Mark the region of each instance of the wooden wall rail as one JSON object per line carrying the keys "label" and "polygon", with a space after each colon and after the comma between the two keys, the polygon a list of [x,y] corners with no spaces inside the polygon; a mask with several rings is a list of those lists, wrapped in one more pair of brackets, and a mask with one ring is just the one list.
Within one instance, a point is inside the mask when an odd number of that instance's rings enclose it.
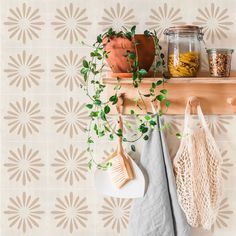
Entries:
{"label": "wooden wall rail", "polygon": [[[199,100],[204,113],[207,114],[236,114],[236,76],[233,76],[229,78],[195,77],[197,78],[171,78],[164,86],[168,91],[167,98],[171,101],[171,105],[168,110],[166,114],[183,114],[186,104],[188,97],[192,96],[196,96]],[[140,110],[136,105],[138,96],[136,89],[133,87],[131,78],[122,78],[119,83],[120,83],[121,87],[120,93],[124,93],[124,114],[129,114],[130,109],[133,109],[140,114],[146,113],[144,109]],[[110,77],[106,77],[103,81],[107,86],[107,92],[109,97],[114,91],[114,87],[117,83],[117,79]],[[142,93],[147,93],[151,83],[158,80],[156,78],[145,78],[142,83],[140,89]],[[150,103],[149,98],[144,98],[148,111],[152,111]],[[112,112],[114,114],[117,112],[113,109]],[[142,102],[138,101],[141,106],[142,106]]]}

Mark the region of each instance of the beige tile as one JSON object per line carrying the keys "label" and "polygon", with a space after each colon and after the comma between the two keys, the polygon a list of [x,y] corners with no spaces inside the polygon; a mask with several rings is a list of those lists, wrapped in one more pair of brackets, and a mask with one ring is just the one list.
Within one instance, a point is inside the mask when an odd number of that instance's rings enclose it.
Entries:
{"label": "beige tile", "polygon": [[38,48],[7,48],[7,47],[2,50],[1,58],[2,64],[2,94],[20,94],[24,95],[33,94],[44,94],[48,91],[46,89],[47,75],[47,66],[48,62],[47,58],[48,52],[47,48],[40,49]]}

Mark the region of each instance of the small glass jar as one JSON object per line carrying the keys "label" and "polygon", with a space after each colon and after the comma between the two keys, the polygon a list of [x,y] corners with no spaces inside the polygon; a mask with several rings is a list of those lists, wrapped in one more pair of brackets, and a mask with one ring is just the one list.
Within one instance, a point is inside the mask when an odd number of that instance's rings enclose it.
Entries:
{"label": "small glass jar", "polygon": [[199,71],[200,65],[201,41],[203,38],[202,28],[197,26],[189,25],[182,26],[177,26],[166,29],[164,33],[167,37],[168,41],[168,69],[171,77],[195,77]]}
{"label": "small glass jar", "polygon": [[210,76],[215,77],[228,77],[230,76],[231,66],[231,62],[232,54],[234,50],[232,49],[217,48],[207,49],[208,56],[209,68]]}

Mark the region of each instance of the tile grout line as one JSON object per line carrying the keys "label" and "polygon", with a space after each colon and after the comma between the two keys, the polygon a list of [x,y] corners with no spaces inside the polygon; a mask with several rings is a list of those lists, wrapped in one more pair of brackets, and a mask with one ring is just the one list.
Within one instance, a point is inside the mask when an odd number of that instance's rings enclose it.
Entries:
{"label": "tile grout line", "polygon": [[[2,63],[0,63],[0,76],[1,74],[0,81],[0,98],[2,101],[2,76]],[[0,163],[0,171],[1,169],[2,170],[2,163],[3,165],[2,158],[2,133],[1,131],[0,142],[0,156],[1,154]],[[0,36],[0,55],[2,59],[2,53],[3,55],[2,49],[3,51],[2,42],[2,31],[3,33],[2,26],[2,22],[0,25],[1,38]],[[1,191],[0,196],[0,222],[2,222],[2,211],[3,213],[2,204],[3,206],[2,201],[3,195]],[[0,19],[2,19],[2,8],[3,6],[2,1],[0,1]],[[1,114],[0,121],[0,130],[2,130],[2,115],[4,114]],[[0,175],[0,187],[2,184],[2,171],[1,171]],[[0,227],[0,235],[2,235],[2,227]]]}

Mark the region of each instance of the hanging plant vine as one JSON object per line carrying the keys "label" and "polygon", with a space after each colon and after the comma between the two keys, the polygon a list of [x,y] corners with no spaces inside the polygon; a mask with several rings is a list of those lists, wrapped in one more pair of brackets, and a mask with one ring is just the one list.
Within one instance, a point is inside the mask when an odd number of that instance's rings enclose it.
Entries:
{"label": "hanging plant vine", "polygon": [[[140,68],[138,59],[137,48],[138,42],[134,40],[136,26],[133,26],[130,31],[122,31],[116,32],[111,28],[103,34],[98,35],[96,41],[92,46],[88,45],[91,49],[90,56],[83,60],[83,66],[81,70],[85,84],[83,86],[84,89],[89,101],[86,105],[89,111],[90,122],[87,129],[87,150],[90,155],[89,168],[91,168],[94,163],[99,168],[106,169],[111,165],[110,161],[104,164],[100,164],[96,162],[93,156],[93,150],[94,138],[93,134],[100,138],[106,136],[111,142],[117,136],[122,137],[123,142],[129,142],[133,143],[141,138],[148,141],[148,131],[157,125],[156,118],[153,114],[147,111],[144,99],[145,97],[149,97],[152,103],[158,102],[165,103],[166,109],[170,106],[170,102],[167,98],[168,91],[164,87],[164,83],[169,78],[166,71],[166,66],[164,54],[163,54],[156,31],[144,31],[144,35],[148,37],[152,37],[155,45],[155,56],[153,70],[153,74],[156,81],[151,84],[148,93],[143,94],[140,87],[144,78],[147,73],[146,69]],[[146,110],[146,115],[142,116],[133,110],[130,110],[130,115],[135,117],[137,124],[137,128],[134,132],[135,139],[129,139],[123,134],[121,129],[115,129],[108,120],[108,116],[111,110],[112,106],[116,106],[118,101],[119,91],[121,89],[120,78],[117,76],[117,83],[114,87],[114,94],[104,100],[104,94],[106,86],[102,81],[105,64],[105,60],[109,57],[109,52],[104,49],[104,38],[108,41],[113,39],[115,37],[122,37],[126,38],[132,42],[136,52],[131,52],[127,50],[126,54],[124,55],[130,63],[130,73],[132,73],[132,81],[133,87],[137,90],[142,106],[137,103],[138,108]],[[164,113],[159,109],[156,114],[160,116]],[[135,152],[135,145],[131,144],[131,149]],[[157,74],[161,74],[161,77],[157,78]]]}

